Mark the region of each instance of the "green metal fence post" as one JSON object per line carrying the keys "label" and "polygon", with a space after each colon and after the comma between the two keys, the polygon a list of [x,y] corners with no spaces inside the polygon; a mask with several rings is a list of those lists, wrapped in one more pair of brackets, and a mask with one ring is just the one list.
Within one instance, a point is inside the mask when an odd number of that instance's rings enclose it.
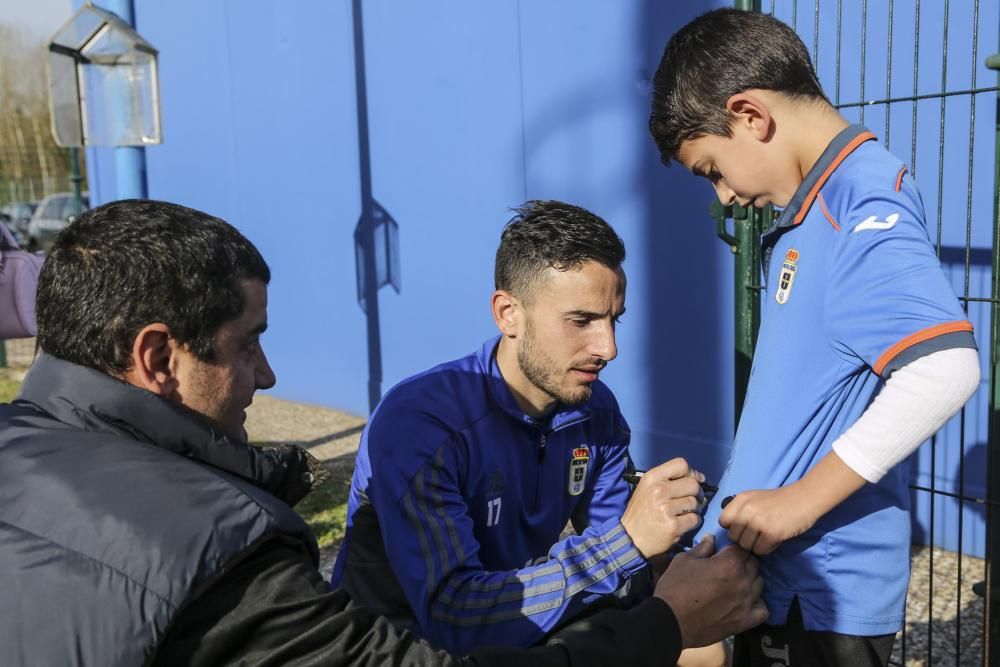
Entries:
{"label": "green metal fence post", "polygon": [[[989,665],[1000,665],[1000,563],[1000,508],[997,504],[1000,487],[1000,453],[995,452],[993,447],[987,447],[988,486],[987,492],[989,501],[987,527],[988,535],[986,604],[986,644],[984,652]],[[995,178],[994,187],[994,223],[991,304],[990,361],[990,400],[989,443],[1000,443],[1000,345],[998,332],[1000,325],[1000,305],[997,301],[1000,296],[1000,94],[998,94],[996,116]],[[986,65],[991,69],[1000,71],[1000,53],[987,58]]]}
{"label": "green metal fence post", "polygon": [[[766,211],[734,205],[731,209],[734,226],[733,242],[723,237],[730,245],[735,256],[735,293],[734,297],[735,315],[735,378],[734,423],[738,424],[744,403],[760,319],[760,297],[758,284],[760,272],[760,236]],[[761,0],[735,0],[734,8],[746,11],[761,11]]]}

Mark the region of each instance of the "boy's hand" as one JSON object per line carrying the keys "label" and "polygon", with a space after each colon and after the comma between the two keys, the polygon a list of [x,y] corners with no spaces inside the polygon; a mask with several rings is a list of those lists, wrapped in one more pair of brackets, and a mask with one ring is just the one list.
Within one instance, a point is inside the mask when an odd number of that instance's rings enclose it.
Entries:
{"label": "boy's hand", "polygon": [[703,496],[700,483],[704,481],[704,475],[690,468],[683,458],[675,458],[646,472],[638,484],[622,517],[621,522],[638,550],[647,559],[665,552],[677,542],[682,535],[697,528],[701,522],[700,512],[703,508]]}
{"label": "boy's hand", "polygon": [[812,515],[810,499],[803,497],[796,483],[773,490],[756,490],[741,492],[734,497],[725,508],[719,518],[720,525],[728,531],[729,540],[758,555],[769,554],[782,543],[803,533],[812,527],[818,517]]}
{"label": "boy's hand", "polygon": [[864,485],[865,480],[845,464],[832,450],[799,480],[787,486],[772,490],[759,490],[740,492],[727,504],[719,518],[720,525],[727,530],[731,541],[758,555],[768,554],[783,542],[803,533],[814,525],[816,521]]}

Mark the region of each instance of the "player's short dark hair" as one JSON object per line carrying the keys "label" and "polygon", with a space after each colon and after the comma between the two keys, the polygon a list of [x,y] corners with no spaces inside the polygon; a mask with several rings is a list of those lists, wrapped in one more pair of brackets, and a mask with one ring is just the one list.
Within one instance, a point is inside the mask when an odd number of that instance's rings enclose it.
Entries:
{"label": "player's short dark hair", "polygon": [[675,158],[682,142],[710,135],[731,137],[731,119],[725,104],[731,96],[752,89],[777,91],[798,98],[829,103],[821,88],[806,47],[791,27],[767,14],[730,9],[719,9],[699,16],[683,27],[670,38],[653,80],[652,108],[648,126],[665,165]]}
{"label": "player's short dark hair", "polygon": [[503,230],[495,261],[495,289],[508,291],[522,299],[530,299],[536,281],[546,269],[551,268],[561,271],[576,269],[585,262],[594,261],[616,271],[625,259],[625,250],[623,242],[607,222],[586,209],[558,201],[531,200],[514,209],[515,214]]}
{"label": "player's short dark hair", "polygon": [[166,323],[176,340],[204,362],[214,360],[213,341],[219,326],[240,316],[244,307],[242,280],[253,279],[269,283],[270,270],[255,246],[230,224],[199,211],[174,204],[147,200],[122,200],[86,211],[59,233],[42,269],[37,290],[38,343],[44,351],[64,360],[110,373],[123,373],[131,369],[131,353],[135,337],[142,328],[153,323]]}

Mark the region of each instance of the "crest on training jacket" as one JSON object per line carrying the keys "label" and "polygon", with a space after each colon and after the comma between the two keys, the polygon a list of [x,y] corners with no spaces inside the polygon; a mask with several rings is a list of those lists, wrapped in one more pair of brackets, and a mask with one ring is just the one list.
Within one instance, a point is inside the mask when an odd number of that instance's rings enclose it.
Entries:
{"label": "crest on training jacket", "polygon": [[569,484],[568,488],[569,494],[575,496],[581,494],[585,487],[588,464],[590,456],[589,449],[586,445],[581,445],[573,450],[569,468]]}

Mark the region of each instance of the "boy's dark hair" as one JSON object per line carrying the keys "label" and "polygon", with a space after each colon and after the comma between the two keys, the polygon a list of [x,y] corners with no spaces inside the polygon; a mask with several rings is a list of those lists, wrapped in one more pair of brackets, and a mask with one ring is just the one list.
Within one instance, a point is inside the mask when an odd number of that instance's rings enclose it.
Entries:
{"label": "boy's dark hair", "polygon": [[496,255],[495,268],[495,289],[508,291],[522,299],[530,300],[534,285],[540,274],[550,267],[560,271],[573,270],[588,261],[595,261],[613,270],[617,270],[625,259],[625,249],[622,241],[606,221],[586,209],[561,202],[532,200],[515,209],[515,215],[504,228]]}
{"label": "boy's dark hair", "polygon": [[806,47],[792,28],[767,14],[731,9],[719,9],[702,15],[687,24],[671,37],[653,79],[652,109],[649,121],[650,130],[665,165],[675,158],[682,142],[709,135],[731,137],[730,115],[725,106],[732,95],[752,89],[773,90],[795,97],[829,103],[821,88]]}
{"label": "boy's dark hair", "polygon": [[41,270],[37,293],[38,342],[42,349],[53,356],[115,375],[131,369],[131,352],[136,335],[146,325],[158,322],[166,324],[176,340],[205,362],[214,360],[213,338],[221,325],[240,316],[245,306],[240,282],[249,278],[269,283],[270,269],[256,248],[230,224],[199,211],[166,202],[143,200],[122,200],[86,211],[59,234]]}

